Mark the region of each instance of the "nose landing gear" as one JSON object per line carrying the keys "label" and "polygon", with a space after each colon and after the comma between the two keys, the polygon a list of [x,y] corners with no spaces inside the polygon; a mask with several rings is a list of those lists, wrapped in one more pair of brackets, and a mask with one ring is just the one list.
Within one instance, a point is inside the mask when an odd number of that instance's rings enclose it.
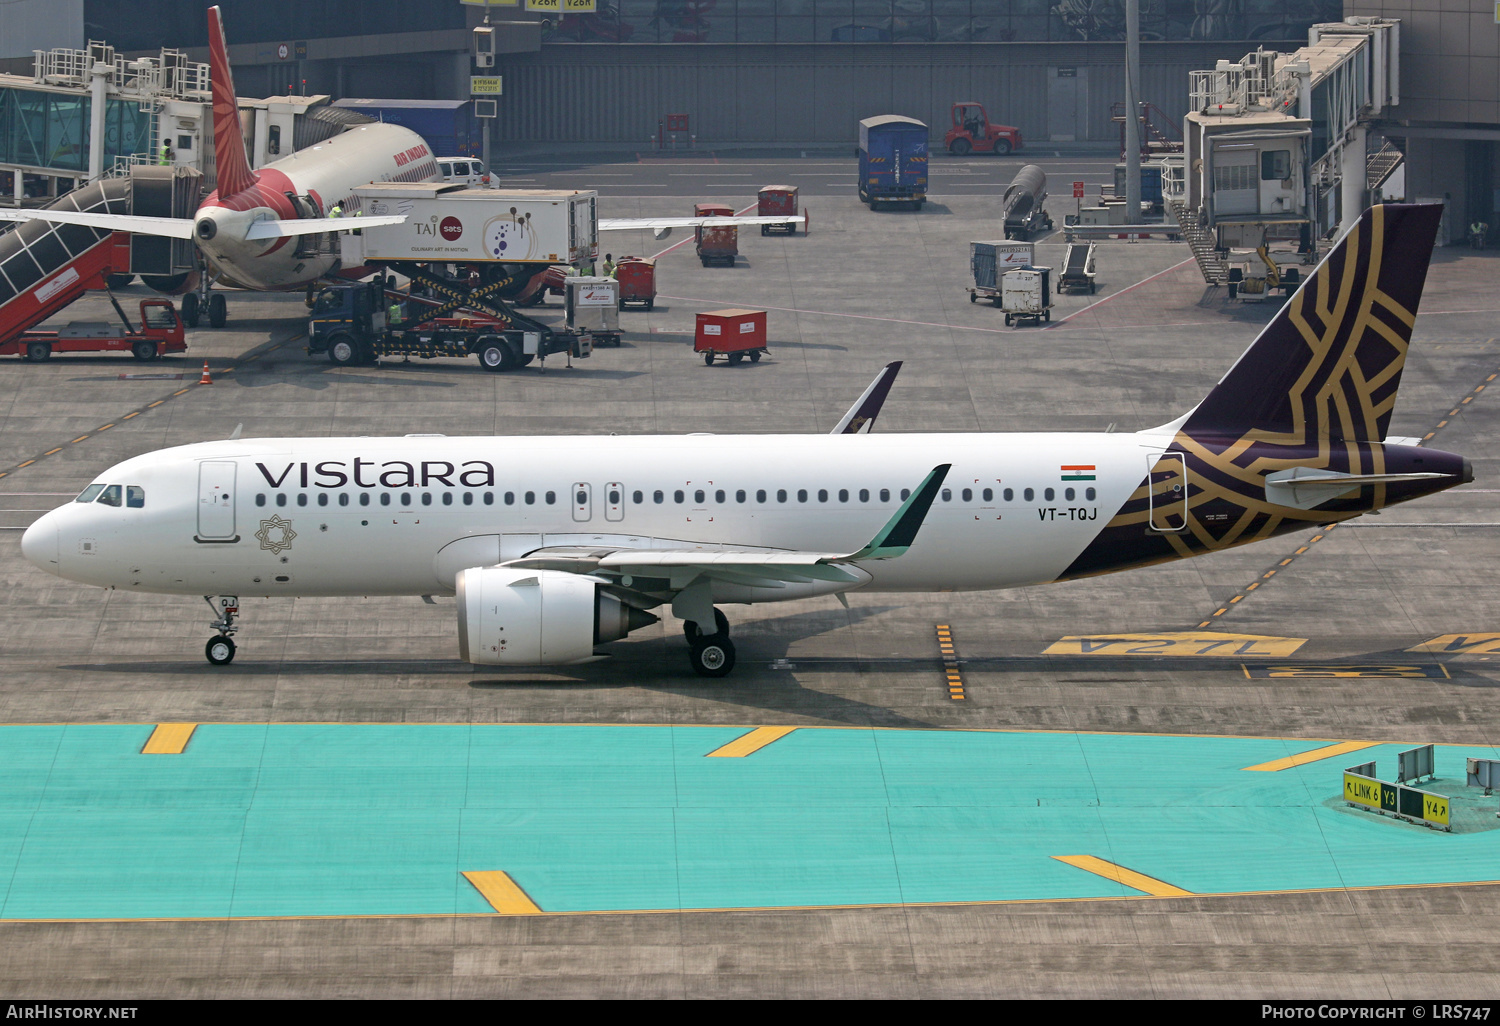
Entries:
{"label": "nose landing gear", "polygon": [[735,648],[729,637],[730,626],[724,614],[715,607],[714,614],[716,634],[703,634],[697,622],[684,620],[684,631],[690,646],[690,665],[697,674],[708,677],[725,677],[735,666]]}
{"label": "nose landing gear", "polygon": [[205,646],[205,656],[212,665],[219,666],[226,665],[233,661],[237,649],[232,637],[237,629],[233,620],[239,611],[237,596],[205,596],[205,600],[219,617],[209,625],[219,632],[219,636],[210,639]]}

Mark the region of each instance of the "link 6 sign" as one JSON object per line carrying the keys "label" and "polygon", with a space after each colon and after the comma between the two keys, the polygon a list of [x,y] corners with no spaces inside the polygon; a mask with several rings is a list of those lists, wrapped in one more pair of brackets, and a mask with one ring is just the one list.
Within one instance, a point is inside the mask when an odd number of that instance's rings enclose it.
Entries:
{"label": "link 6 sign", "polygon": [[1342,777],[1345,802],[1386,814],[1450,829],[1450,805],[1447,797],[1397,784],[1393,784],[1346,771]]}

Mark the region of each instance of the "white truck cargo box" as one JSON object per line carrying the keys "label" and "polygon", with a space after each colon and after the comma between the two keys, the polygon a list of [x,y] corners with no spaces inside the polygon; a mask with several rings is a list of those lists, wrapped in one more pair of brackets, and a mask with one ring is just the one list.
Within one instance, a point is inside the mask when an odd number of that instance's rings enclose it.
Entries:
{"label": "white truck cargo box", "polygon": [[408,219],[402,224],[365,227],[360,232],[358,250],[365,261],[389,260],[558,264],[591,263],[597,256],[597,195],[594,191],[491,189],[467,188],[459,184],[425,182],[421,183],[384,183],[359,186],[354,190],[360,212],[368,216],[404,214]]}

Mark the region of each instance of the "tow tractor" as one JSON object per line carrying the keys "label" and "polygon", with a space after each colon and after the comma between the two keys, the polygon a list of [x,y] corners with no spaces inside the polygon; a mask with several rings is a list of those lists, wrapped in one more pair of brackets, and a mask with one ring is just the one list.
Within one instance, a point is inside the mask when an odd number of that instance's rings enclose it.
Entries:
{"label": "tow tractor", "polygon": [[1022,148],[1022,137],[1019,128],[990,123],[984,107],[976,102],[968,101],[953,104],[952,109],[952,126],[944,136],[944,144],[954,156],[963,156],[973,152],[1005,155]]}
{"label": "tow tractor", "polygon": [[1230,268],[1228,278],[1228,298],[1249,302],[1263,301],[1273,291],[1281,289],[1286,297],[1290,297],[1300,283],[1300,275],[1296,267],[1281,268],[1270,255],[1267,244],[1263,242],[1255,251],[1265,269],[1253,274],[1249,264]]}
{"label": "tow tractor", "polygon": [[[387,288],[383,277],[367,283],[336,284],[323,289],[316,298],[309,322],[307,351],[311,356],[326,353],[332,363],[344,365],[375,363],[380,357],[431,358],[477,356],[482,367],[491,372],[510,371],[559,352],[580,359],[591,355],[595,337],[587,331],[556,330],[507,308],[502,300],[493,297],[510,279],[475,288],[440,275],[436,268],[406,268],[414,284],[438,298],[428,298]],[[387,315],[392,304],[402,313],[398,322],[391,323]]]}
{"label": "tow tractor", "polygon": [[20,356],[32,362],[44,361],[55,353],[96,352],[129,352],[139,361],[149,361],[164,355],[186,352],[185,329],[181,318],[171,302],[163,299],[142,300],[139,304],[140,326],[136,329],[111,293],[109,298],[120,318],[124,328],[104,323],[70,323],[58,329],[34,329],[26,331],[11,341],[0,345],[0,355]]}

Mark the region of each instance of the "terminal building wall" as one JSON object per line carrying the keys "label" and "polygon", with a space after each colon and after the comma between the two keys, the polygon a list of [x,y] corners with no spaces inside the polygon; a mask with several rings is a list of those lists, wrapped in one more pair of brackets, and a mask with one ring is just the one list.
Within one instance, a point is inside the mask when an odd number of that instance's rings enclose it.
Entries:
{"label": "terminal building wall", "polygon": [[[543,46],[539,53],[509,55],[499,62],[506,85],[495,130],[499,143],[590,142],[646,146],[665,113],[687,113],[699,146],[741,143],[854,145],[860,118],[898,113],[925,121],[940,144],[954,102],[972,100],[985,104],[992,121],[1018,126],[1029,143],[1070,140],[1105,142],[1119,140],[1120,126],[1110,121],[1110,104],[1123,98],[1123,46],[1118,43],[753,46],[749,45]],[[1254,41],[1142,44],[1142,96],[1179,122],[1188,109],[1188,72],[1255,49]]]}

